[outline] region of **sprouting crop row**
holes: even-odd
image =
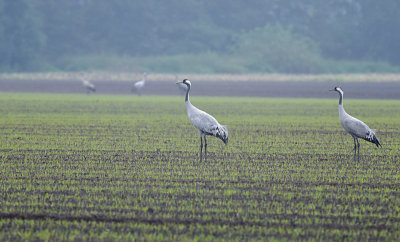
[[[338,239],[393,239],[399,237],[400,215],[399,129],[400,113],[399,101],[346,100],[347,110],[376,129],[383,146],[381,150],[366,142],[361,143],[362,157],[359,163],[352,160],[352,138],[343,132],[338,119],[337,100],[294,99],[192,98],[192,102],[216,117],[222,123],[228,125],[230,138],[227,147],[217,139],[209,139],[208,162],[198,162],[198,135],[187,119],[182,98],[172,97],[151,97],[3,94],[0,99],[4,105],[0,112],[0,197],[2,204],[0,214],[0,237],[4,239],[122,239],[139,238],[152,240],[179,239],[213,239],[224,238],[233,240],[275,238],[288,239],[303,238]]]

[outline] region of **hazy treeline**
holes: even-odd
[[[209,71],[243,72],[247,71],[262,72],[346,72],[361,65],[367,71],[386,71],[400,65],[400,32],[396,30],[400,23],[400,0],[383,0],[379,1],[367,0],[303,0],[295,1],[261,0],[246,1],[242,0],[184,0],[155,1],[119,0],[0,0],[0,71],[25,71],[49,69],[68,69],[64,64],[85,56],[121,58],[136,60],[143,58],[148,65],[158,66],[158,71],[184,71],[176,66],[190,58],[199,58],[205,60],[198,65],[210,63],[218,68]],[[81,68],[91,67],[82,65]]]

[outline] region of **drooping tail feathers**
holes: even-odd
[[[383,146],[381,145],[379,140],[374,134],[372,142],[376,144],[377,148],[378,147],[380,146],[381,147]]]
[[[382,147],[382,146],[374,131],[373,130],[369,130],[371,131],[368,131],[365,138],[363,139],[368,141],[372,143],[373,143],[378,147]]]
[[[214,135],[215,136],[219,138],[226,144],[228,143],[228,130],[226,126],[224,125],[220,125],[214,130],[216,131]]]

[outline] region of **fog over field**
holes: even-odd
[[[0,71],[10,72],[27,71],[68,71],[99,70],[171,73],[350,73],[399,72],[400,58],[398,54],[400,50],[400,34],[397,30],[400,23],[400,2],[396,0],[373,1],[369,0],[312,0],[290,1],[264,0],[249,1],[239,0],[232,1],[224,0],[208,1],[204,0],[170,1],[150,0],[146,1],[132,0],[111,1],[107,0],[43,0],[39,1],[23,0],[0,0],[0,14],[3,18],[0,22]]]

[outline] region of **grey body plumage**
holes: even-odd
[[[131,90],[134,93],[138,93],[136,94],[141,95],[141,92],[145,86],[147,78],[147,73],[143,73],[143,79],[134,83]]]
[[[343,107],[343,91],[339,86],[334,88],[329,91],[335,91],[339,93],[339,116],[340,122],[345,131],[349,133],[353,137],[354,143],[354,152],[355,150],[354,157],[355,157],[358,149],[358,161],[359,157],[360,146],[358,138],[360,138],[375,144],[377,147],[381,146],[380,142],[376,135],[374,130],[370,129],[365,123],[358,119],[353,117],[346,112]]]
[[[189,99],[189,93],[191,86],[189,79],[185,79],[181,82],[177,82],[176,85],[181,83],[187,86],[185,101],[187,114],[189,119],[198,131],[200,138],[201,142],[200,147],[200,160],[202,160],[202,156],[203,140],[204,138],[205,156],[205,160],[206,158],[207,151],[207,147],[206,136],[208,135],[216,137],[222,140],[226,145],[228,141],[228,130],[226,126],[219,124],[217,120],[213,117],[207,113],[199,109],[192,105]]]
[[[86,93],[88,94],[92,92],[96,92],[96,89],[94,84],[93,84],[88,80],[84,78],[80,78],[82,82],[82,84],[85,88],[86,89]]]

